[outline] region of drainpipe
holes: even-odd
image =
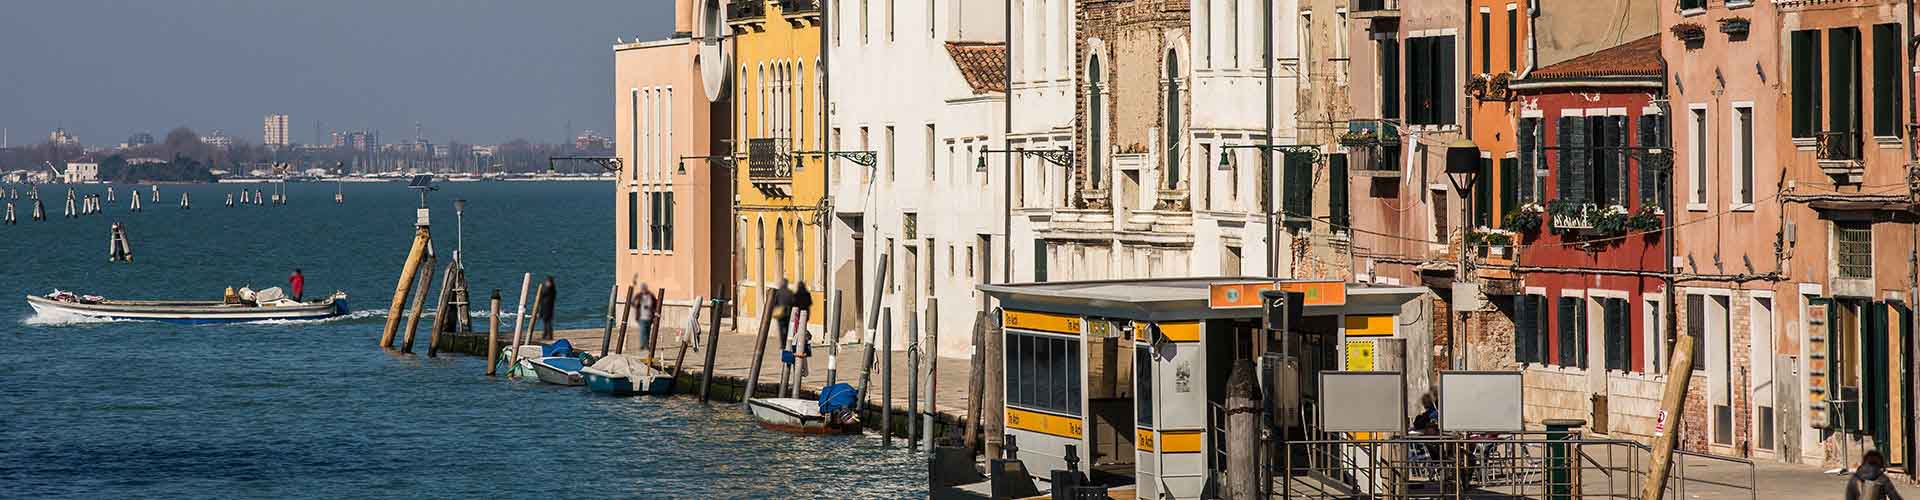
[[[1275,222],[1274,207],[1280,186],[1278,182],[1271,182],[1276,174],[1273,162],[1273,153],[1275,125],[1273,78],[1274,73],[1273,32],[1274,26],[1273,19],[1274,13],[1273,0],[1265,0],[1263,22],[1264,26],[1263,61],[1264,72],[1263,83],[1263,90],[1265,94],[1265,113],[1264,146],[1262,150],[1263,179],[1268,181],[1263,193],[1264,205],[1262,209],[1265,220],[1265,244],[1267,248],[1267,260],[1266,269],[1268,277],[1278,277],[1279,254],[1276,245],[1278,238],[1274,237],[1279,230]]]
[[[1003,17],[1003,30],[1007,51],[1005,62],[1006,87],[1003,100],[1004,114],[1002,149],[1013,150],[1009,142],[1012,133],[1013,89],[1014,83],[1013,74],[1014,46],[1012,42],[1014,37],[1012,18],[1014,14],[1012,0],[1005,0],[1005,9]],[[1003,278],[1002,283],[1013,283],[1012,277],[1013,271],[1012,265],[1013,247],[1011,239],[1011,193],[1013,152],[1003,153],[1003,224],[1002,228]]]
[[[832,308],[842,307],[834,298],[832,291],[837,284],[832,265],[833,255],[832,226],[838,213],[833,198],[833,158],[829,155],[822,158],[823,198],[820,228],[821,273],[823,302],[829,304],[822,309],[826,314],[821,315],[824,336],[838,344],[841,332],[825,332],[827,315],[832,313]],[[838,145],[829,143],[831,104],[830,52],[828,20],[833,13],[830,6],[836,2],[820,1],[818,7],[821,13],[819,35],[819,66],[816,70],[816,77],[819,81],[819,104],[815,107],[820,114],[819,129],[815,132],[816,150],[835,151]],[[803,330],[807,325],[800,325]]]
[[[1912,237],[1912,243],[1909,248],[1909,271],[1910,289],[1907,299],[1911,312],[1909,321],[1914,323],[1912,331],[1920,331],[1920,309],[1913,306],[1920,298],[1920,220],[1909,224]],[[1911,123],[1916,119],[1914,75],[1910,70],[1903,84],[1907,86],[1907,106],[1906,121]],[[1912,137],[1913,127],[1909,127],[1907,138],[1909,155],[1908,174],[1910,179],[1915,175],[1915,163],[1920,161],[1920,149],[1916,149],[1916,139]],[[1903,25],[1903,40],[1908,40],[1910,45],[1914,37],[1915,8],[1912,0],[1906,2],[1906,21]],[[1920,425],[1920,417],[1908,414],[1910,430],[1915,425]],[[1909,478],[1920,478],[1920,469],[1909,467]],[[1911,374],[1907,384],[1920,383],[1920,374]],[[1914,200],[1913,185],[1911,179],[1909,183],[1910,192],[1909,197],[1910,203]],[[1914,52],[1909,45],[1909,63]],[[1907,339],[1911,343],[1920,342],[1913,339]],[[1906,360],[1911,367],[1913,360]]]

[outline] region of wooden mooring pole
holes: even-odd
[[[968,377],[967,406],[961,423],[964,430],[964,446],[969,450],[979,450],[979,433],[985,372],[985,351],[982,345],[989,318],[987,311],[983,310],[977,312],[972,335],[972,351],[970,355],[970,376]]]
[[[427,293],[433,282],[433,269],[437,260],[430,251],[419,270],[418,281],[414,287],[412,300],[406,326],[406,330],[400,351],[404,353],[412,353],[413,346],[419,323],[422,316]]]
[[[599,356],[604,358],[608,353],[612,340],[611,336],[615,325],[615,308],[618,304],[619,290],[620,286],[617,283],[611,286],[605,312],[605,326],[603,330],[601,350]]]
[[[650,363],[657,361],[657,347],[660,327],[665,322],[662,315],[667,291],[664,287],[657,291],[656,299],[651,307],[653,320],[649,327],[648,336],[648,351],[647,358]]]
[[[520,291],[515,314],[514,332],[512,346],[507,359],[508,375],[511,376],[517,364],[522,338],[525,308],[532,273],[523,273],[523,281]]]
[[[442,331],[448,327],[454,313],[454,308],[452,304],[452,291],[458,265],[456,256],[455,262],[450,262],[442,278],[439,297],[436,304],[435,315],[429,335],[428,357],[432,358],[437,356],[440,345]]]
[[[840,311],[843,295],[842,290],[833,290],[831,302],[827,305],[826,312],[830,314],[825,335],[829,342],[826,375],[826,386],[837,384],[837,357],[840,343],[842,311]]]
[[[759,319],[759,328],[753,356],[751,362],[745,391],[740,402],[744,404],[748,400],[753,398],[758,385],[765,352],[773,305],[771,299],[773,295],[772,289],[762,289],[761,301],[762,309]]]
[[[707,339],[703,365],[702,375],[699,392],[701,404],[708,403],[710,394],[710,385],[714,375],[714,366],[720,333],[720,324],[722,317],[721,309],[727,301],[723,298],[713,298],[712,329]]]
[[[988,329],[983,336],[985,375],[983,379],[982,416],[982,431],[985,435],[985,457],[1000,457],[1004,440],[1004,411],[1002,407],[1004,395],[1004,385],[1002,378],[1004,367],[1002,353],[1002,319],[999,314],[993,314]]]
[[[529,342],[534,342],[535,337],[534,333],[538,328],[538,323],[542,316],[541,312],[543,305],[546,285],[543,281],[537,285],[533,297],[532,308],[526,312],[526,337]]]
[[[1226,478],[1227,498],[1238,499],[1256,499],[1262,491],[1260,487],[1261,477],[1258,464],[1259,429],[1258,422],[1262,407],[1260,393],[1255,381],[1255,367],[1251,361],[1243,359],[1234,363],[1226,386],[1227,450]]]
[[[931,451],[935,444],[934,430],[936,425],[934,416],[938,411],[936,404],[939,350],[938,335],[938,301],[934,298],[928,298],[925,327],[926,332],[925,353],[923,364],[926,371],[925,402],[925,412],[919,417],[923,419],[921,427],[923,435],[922,449]]]
[[[496,376],[499,353],[499,314],[501,303],[500,289],[493,289],[490,299],[489,326],[489,332],[487,348],[487,363],[486,376]]]
[[[892,330],[890,320],[892,308],[883,308],[881,315],[882,320],[879,325],[880,331],[881,378],[882,392],[882,435],[885,445],[890,446],[893,428],[892,401],[893,390],[892,383]]]
[[[1675,448],[1688,387],[1693,370],[1693,361],[1694,340],[1692,335],[1681,332],[1673,344],[1673,348],[1669,356],[1668,376],[1655,426],[1652,454],[1649,459],[1649,468],[1640,499],[1645,500],[1662,500],[1671,468],[1673,452]],[[1843,457],[1844,461],[1852,457]]]
[[[407,296],[416,276],[418,267],[430,243],[428,229],[423,226],[416,228],[415,236],[395,289],[380,342],[381,348],[391,348]],[[139,200],[137,195],[131,199]]]
[[[907,314],[907,325],[906,332],[909,344],[907,350],[907,404],[905,441],[910,450],[918,446],[920,434],[919,421],[920,353],[922,346],[920,342],[918,315],[909,307]]]
[[[633,285],[629,285],[621,309],[622,311],[619,320],[618,336],[614,340],[617,346],[613,352],[620,354],[624,354],[624,345],[631,318],[632,311],[636,303],[635,288]]]

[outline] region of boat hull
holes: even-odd
[[[579,371],[568,371],[549,364],[543,359],[538,359],[531,362],[533,370],[540,381],[545,383],[566,386],[578,386],[586,384]]]
[[[319,320],[341,316],[347,313],[347,305],[344,299],[330,298],[323,301],[290,306],[261,307],[223,304],[218,302],[150,302],[112,301],[94,304],[58,301],[36,296],[27,296],[28,304],[40,315],[66,315],[107,320],[132,321],[150,321],[189,325],[222,324],[277,320]]]
[[[673,394],[675,385],[672,377],[664,375],[651,375],[635,376],[620,374],[612,374],[592,368],[584,368],[580,373],[590,391],[617,396],[651,395],[662,396],[669,396]]]
[[[852,434],[861,432],[861,428],[858,424],[848,425],[833,424],[825,417],[796,411],[792,406],[796,404],[815,404],[809,401],[787,398],[755,398],[748,401],[748,406],[753,416],[763,428],[785,432],[807,434]]]

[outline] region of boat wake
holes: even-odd
[[[386,315],[385,311],[377,310],[360,310],[352,311],[347,314],[333,317],[312,319],[267,319],[237,323],[248,325],[302,325],[323,324],[369,318],[384,318]]]
[[[25,318],[19,323],[28,326],[68,326],[132,322],[136,320],[115,319],[94,317],[58,311],[49,311],[45,312],[37,311],[32,315]]]

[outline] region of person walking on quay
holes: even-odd
[[[1849,500],[1902,500],[1901,496],[1896,490],[1890,478],[1884,473],[1886,467],[1885,458],[1879,450],[1869,450],[1863,454],[1860,466],[1850,478],[1846,487],[1844,499]]]
[[[775,325],[778,335],[778,345],[787,345],[790,325],[788,323],[790,302],[793,294],[788,290],[788,281],[784,278],[780,278],[771,293],[771,311],[772,321]]]
[[[538,299],[541,305],[540,309],[537,313],[539,318],[543,321],[543,338],[549,339],[553,338],[553,319],[557,294],[554,278],[549,274],[545,279]]]
[[[303,300],[303,296],[305,279],[301,269],[295,268],[289,278],[289,288],[294,301],[298,302]]]
[[[639,330],[638,334],[639,346],[645,346],[649,344],[654,317],[656,297],[645,283],[641,283],[634,299]]]

